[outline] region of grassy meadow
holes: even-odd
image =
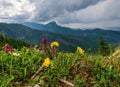
[[[42,41],[43,44],[39,46],[22,47],[20,50],[12,48],[9,44],[6,44],[0,52],[0,87],[120,87],[120,58],[118,57],[112,56],[113,54],[106,56],[105,57],[98,54],[92,54],[88,51],[86,51],[80,47],[76,47],[76,51],[73,53],[60,52],[57,48],[58,48],[60,44],[59,43],[55,41],[50,43],[48,43],[46,38],[45,37]]]

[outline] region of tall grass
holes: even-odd
[[[67,84],[60,82],[60,79],[62,79],[74,84],[75,87],[119,87],[120,85],[120,60],[119,58],[105,57],[98,55],[92,55],[86,52],[81,54],[79,53],[84,51],[77,51],[74,53],[65,53],[56,51],[53,55],[52,50],[49,46],[49,45],[44,45],[44,43],[43,42],[43,47],[46,46],[48,46],[41,50],[36,47],[33,48],[35,49],[31,49],[24,47],[20,50],[15,49],[17,50],[14,52],[8,52],[0,51],[0,87],[22,87],[30,85],[33,86],[36,84],[39,84],[40,86],[41,87],[53,87],[64,86]],[[50,64],[48,63],[45,64],[49,64],[48,67],[44,66],[43,64],[45,61],[46,57],[53,57],[51,58],[50,59]],[[34,74],[34,78],[32,80],[31,78]],[[20,54],[18,55],[14,55],[13,53]],[[53,48],[57,50],[57,47]],[[48,52],[47,54],[45,53]]]

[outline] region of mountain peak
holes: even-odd
[[[56,25],[58,24],[54,21],[50,22],[46,25]]]

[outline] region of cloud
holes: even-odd
[[[90,29],[97,28],[105,28],[106,30],[106,27],[120,27],[120,19],[116,19],[112,20],[100,21],[88,23],[75,23],[63,24],[63,26],[74,28],[77,28],[75,29],[80,28],[88,28],[86,29],[92,28]]]
[[[67,15],[70,13],[81,10],[82,9],[87,8],[89,6],[94,5],[99,2],[104,0],[58,0],[60,1],[56,0],[41,0],[37,2],[36,5],[35,17],[34,20],[41,21],[47,21],[55,19],[55,18]]]
[[[77,25],[77,26],[82,24],[83,25],[97,25],[99,24],[100,26],[104,25],[104,23],[116,25],[114,23],[119,24],[117,20],[116,22],[115,20],[120,19],[120,10],[119,12],[120,4],[120,0],[58,0],[60,1],[56,0],[0,0],[0,22],[24,22],[28,21],[29,22],[45,22],[52,21],[52,20],[56,21],[60,24],[65,25],[73,25],[73,27]],[[112,21],[113,20],[115,21]],[[96,23],[98,24],[95,24]]]
[[[0,20],[1,22],[8,21],[8,22],[12,21],[16,22],[14,21],[22,21],[29,20],[30,16],[32,16],[32,13],[35,8],[33,3],[32,2],[31,4],[32,0],[0,0],[0,13],[1,11],[0,16]]]
[[[112,0],[106,0],[106,1],[98,3],[98,4],[90,6],[84,9],[74,12],[68,14],[63,17],[59,17],[55,19],[57,20],[61,23],[65,24],[66,22],[66,24],[69,23],[88,23],[102,21],[117,19],[118,19],[120,18],[120,14],[119,10],[120,6],[120,1],[116,0],[118,1]]]

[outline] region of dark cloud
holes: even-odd
[[[64,24],[73,25],[73,24],[78,26],[81,25],[87,25],[92,26],[88,24],[96,25],[95,23],[99,24],[100,26],[104,25],[105,21],[107,21],[106,24],[111,25],[111,24],[115,25],[116,24],[120,26],[119,24],[117,19],[120,19],[120,10],[119,12],[120,4],[120,0],[58,0],[60,1],[56,0],[0,0],[0,22],[22,22],[26,21],[37,22],[41,22],[56,21],[61,24],[64,25]],[[112,21],[113,19],[114,21]],[[117,21],[115,21],[116,19]]]
[[[114,19],[118,19],[120,18],[120,14],[119,10],[120,6],[120,1],[115,2],[114,0],[107,0],[103,2],[101,2],[97,4],[81,10],[79,10],[75,12],[70,13],[64,16],[65,17],[59,17],[55,19],[57,20],[61,23],[63,24],[74,23],[89,23],[94,22],[105,21],[109,20],[109,21]]]
[[[40,0],[42,1],[38,1],[36,4],[37,8],[36,6],[36,12],[34,20],[41,21],[47,21],[53,19],[57,17],[63,16],[70,13],[70,12],[74,12],[87,7],[93,5],[94,5],[100,1],[103,1],[101,0],[58,0],[60,1],[56,0]]]

